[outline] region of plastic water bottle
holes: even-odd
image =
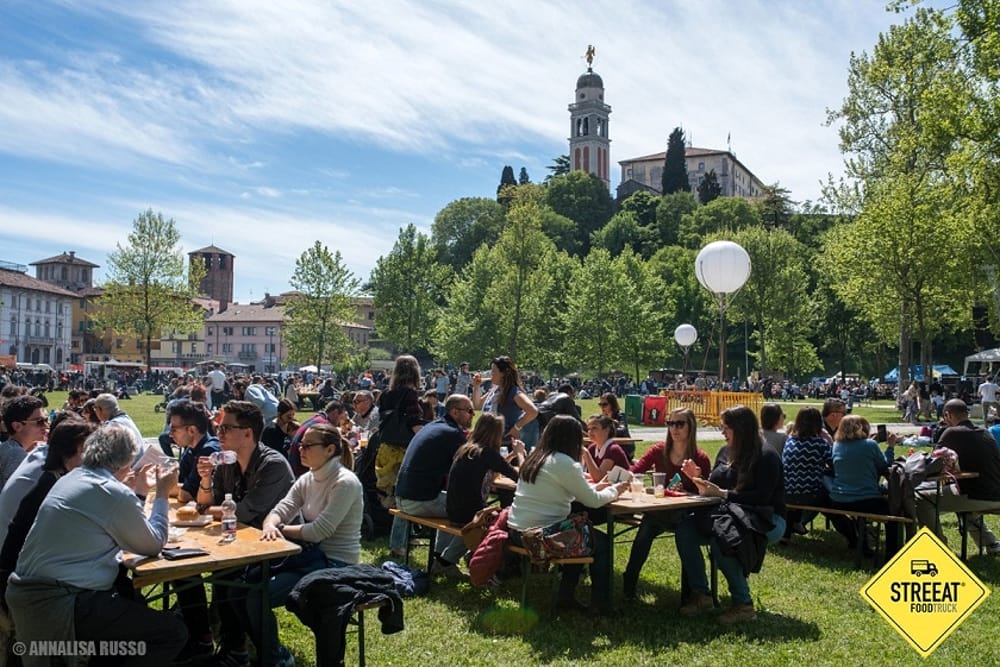
[[[209,457],[210,461],[213,466],[216,466],[228,464],[232,464],[237,462],[237,454],[235,451],[227,450],[223,450],[211,453]]]
[[[222,516],[221,520],[222,526],[222,542],[233,542],[236,538],[237,525],[236,510],[236,504],[231,495],[227,493],[222,504]]]

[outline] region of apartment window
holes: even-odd
[[[10,336],[17,336],[17,319],[12,317],[10,321]]]
[[[31,310],[31,298],[27,299],[26,300],[25,310],[30,312]]]
[[[51,303],[48,299],[45,302],[45,313],[50,313]]]
[[[208,356],[209,354],[210,356],[213,352],[213,344],[211,343],[207,343],[206,348]]]
[[[190,348],[190,352],[193,354],[197,354],[197,344],[195,343],[191,343]]]
[[[223,344],[222,345],[222,353],[227,354],[232,352],[232,344],[230,343],[225,343]]]
[[[234,328],[232,327],[222,327],[223,335],[228,336],[234,335],[233,334]]]
[[[698,171],[701,172],[705,171],[705,163],[703,162],[699,162],[698,165]]]
[[[276,352],[276,345],[272,343],[268,344],[264,344],[264,349],[265,353],[267,353],[272,354]]]
[[[37,312],[41,312],[41,300],[39,299],[35,299],[35,309]]]
[[[214,335],[213,332],[213,328],[209,327],[207,330],[207,335],[210,336]]]
[[[123,339],[119,338],[117,338],[115,343],[116,349],[122,349],[123,347]]]
[[[256,352],[256,344],[252,343],[242,343],[241,346],[241,352],[251,353]]]
[[[256,336],[256,327],[242,327],[242,336]]]
[[[61,301],[57,303],[57,314],[62,315],[63,313],[63,304]]]
[[[36,319],[34,329],[34,334],[36,337],[41,336],[41,321]]]

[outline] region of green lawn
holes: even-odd
[[[687,665],[915,665],[1000,664],[1000,639],[997,635],[1000,598],[990,597],[929,659],[923,660],[857,593],[873,572],[853,570],[853,557],[838,534],[824,529],[820,518],[810,534],[796,539],[790,547],[771,547],[761,573],[751,576],[751,590],[761,614],[755,624],[724,630],[709,617],[685,618],[675,613],[679,604],[679,564],[671,535],[657,541],[641,577],[639,601],[627,605],[621,598],[620,575],[626,564],[631,536],[621,537],[615,551],[615,593],[617,612],[612,618],[568,617],[556,620],[548,618],[549,581],[537,575],[529,598],[539,611],[537,621],[519,611],[520,578],[510,579],[500,593],[472,588],[467,581],[438,577],[428,597],[405,600],[405,631],[388,637],[380,634],[375,612],[368,612],[367,655],[370,664],[399,666],[512,664],[527,665],[662,665],[666,661]],[[292,649],[298,665],[314,665],[313,635],[288,612],[278,610],[282,641]],[[142,396],[121,404],[148,436],[161,430],[164,416],[154,413],[155,396]],[[976,556],[970,559],[970,567],[991,589],[1000,583],[1000,559]],[[388,554],[386,538],[363,543],[363,561],[379,565]],[[945,527],[952,545],[959,545],[954,516],[946,516]],[[348,642],[347,664],[357,664],[356,639],[352,634]],[[874,414],[893,415],[877,421],[896,421],[896,412],[872,407]],[[713,457],[721,443],[710,440],[701,444]],[[582,401],[584,415],[596,412],[596,401]],[[787,404],[785,410],[791,417],[801,402]],[[720,584],[723,604],[729,602],[724,580]],[[63,397],[52,393],[50,403],[57,408]],[[581,585],[580,597],[585,600],[589,584]]]

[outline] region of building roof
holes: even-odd
[[[726,150],[691,147],[685,147],[685,158],[701,157],[710,155],[729,154],[733,160],[738,161],[735,155]],[[619,161],[619,165],[627,163],[646,161],[664,161],[667,153],[664,151],[658,153]]]
[[[277,305],[266,307],[262,304],[245,304],[231,303],[225,311],[217,313],[206,319],[206,323],[214,324],[233,323],[274,322],[281,323],[284,319],[284,307]]]
[[[76,256],[74,251],[69,251],[53,257],[36,261],[31,263],[32,266],[48,264],[75,264],[95,268],[100,266]]]
[[[225,256],[236,257],[233,254],[218,247],[213,244],[196,250],[193,250],[188,253],[189,255],[196,254],[208,254],[206,253],[216,254],[227,255]]]
[[[598,74],[594,73],[592,69],[588,68],[587,72],[581,75],[578,79],[576,86],[577,89],[586,88],[604,88],[603,81],[601,77]]]
[[[0,268],[0,286],[42,292],[65,297],[75,298],[79,295],[71,291],[56,286],[50,283],[40,280],[18,271]]]

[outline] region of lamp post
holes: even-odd
[[[687,370],[689,349],[697,340],[697,330],[692,324],[681,324],[675,329],[674,336],[676,342],[682,349],[684,353],[684,357],[682,374],[686,385],[687,381],[686,374]]]
[[[695,271],[699,283],[714,295],[719,305],[720,327],[719,362],[720,387],[725,380],[725,312],[734,294],[743,287],[750,275],[751,263],[749,255],[740,245],[730,241],[715,241],[703,247],[695,259]]]

